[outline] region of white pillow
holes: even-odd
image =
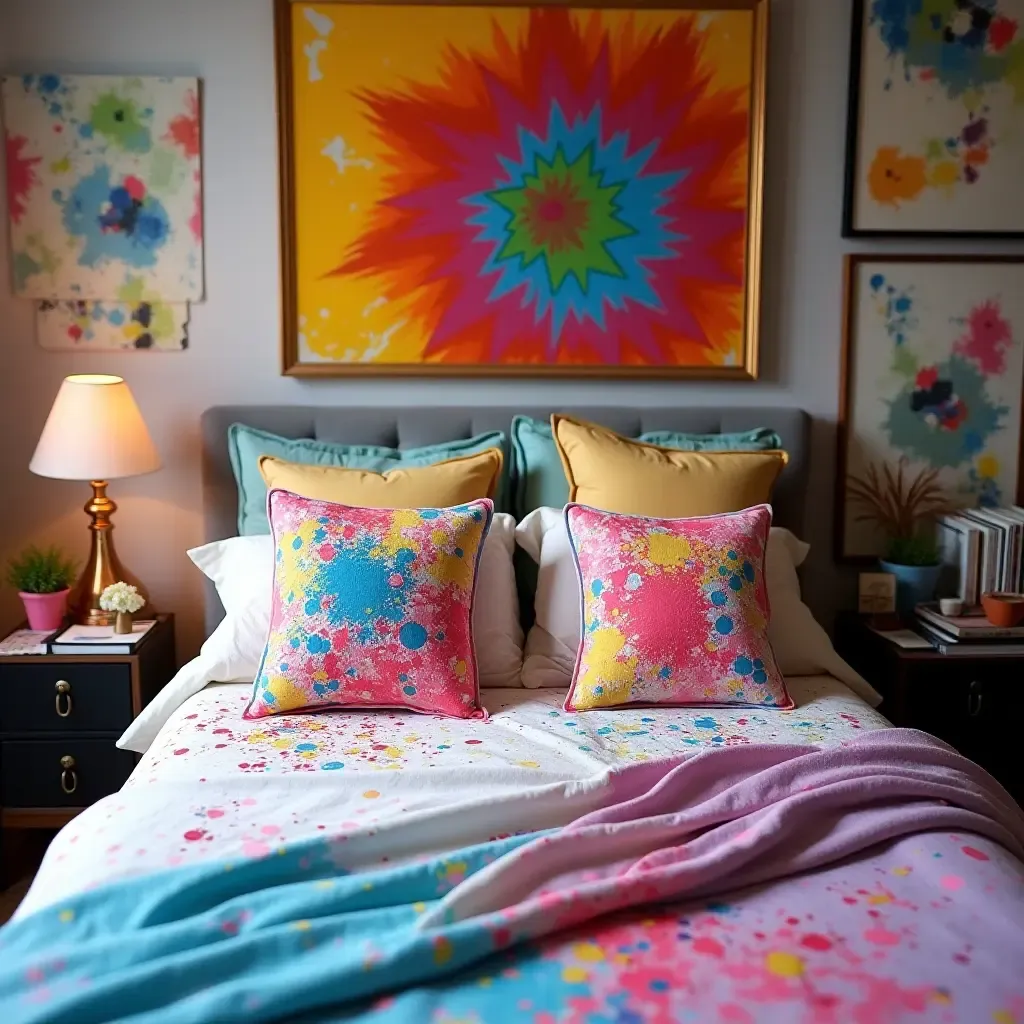
[[[569,687],[581,638],[581,599],[578,574],[565,526],[563,511],[553,508],[540,508],[526,516],[516,529],[516,541],[539,566],[535,602],[535,620],[526,639],[522,676],[524,687]],[[837,654],[827,634],[802,600],[796,569],[805,559],[810,547],[784,528],[772,528],[767,549],[766,574],[771,615],[768,634],[780,669],[785,676],[828,674],[838,679],[874,708],[881,702],[881,696]]]
[[[257,672],[269,631],[274,555],[273,539],[270,534],[230,538],[187,551],[194,564],[214,582],[226,615],[203,645],[198,657],[184,666],[117,741],[120,748],[144,752],[175,709],[209,682],[252,682]],[[511,515],[495,513],[482,550],[473,607],[474,636],[481,687],[520,687],[523,639],[514,571],[515,521]]]

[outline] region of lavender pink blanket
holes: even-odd
[[[345,874],[346,840],[337,836],[283,848],[272,856],[229,864],[211,864],[134,879],[82,895],[0,930],[0,1011],[4,1019],[61,1021],[354,1020],[441,1024],[523,1021],[532,1024],[670,1024],[685,1021],[887,1022],[901,1020],[1024,1022],[1024,814],[984,772],[924,734],[891,729],[866,735],[841,748],[739,746],[627,769],[612,779],[603,808],[558,831],[499,840],[422,863],[373,873]]]

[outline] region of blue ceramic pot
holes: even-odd
[[[933,601],[941,571],[941,566],[914,566],[895,564],[880,559],[880,566],[883,572],[890,573],[896,577],[897,583],[896,605],[898,613],[905,614],[911,613],[917,604]]]

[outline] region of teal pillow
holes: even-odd
[[[269,534],[270,529],[266,513],[267,488],[259,471],[258,460],[264,454],[295,463],[361,469],[383,472],[395,469],[430,465],[497,447],[501,449],[508,464],[506,435],[498,430],[471,438],[413,449],[400,450],[382,446],[349,445],[306,439],[290,439],[235,422],[228,429],[229,455],[238,490],[238,530],[240,535]]]
[[[513,513],[519,521],[538,507],[562,507],[568,502],[569,488],[553,438],[550,423],[523,416],[513,418],[511,433],[512,461]],[[694,434],[672,431],[656,431],[643,434],[637,440],[682,451],[755,451],[781,449],[782,441],[775,432],[764,427],[745,432],[713,434]]]

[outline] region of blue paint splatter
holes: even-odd
[[[80,265],[92,267],[109,260],[123,262],[137,268],[150,267],[156,263],[158,252],[168,240],[170,233],[169,217],[162,203],[150,194],[136,207],[134,201],[130,213],[127,208],[113,206],[113,194],[124,190],[112,187],[109,167],[101,166],[78,182],[65,201],[60,193],[53,195],[57,202],[63,201],[63,225],[70,235],[83,238],[86,243],[79,259]]]
[[[399,639],[403,646],[411,650],[417,650],[424,646],[427,640],[427,632],[421,624],[413,622],[408,622],[402,626],[399,632]]]

